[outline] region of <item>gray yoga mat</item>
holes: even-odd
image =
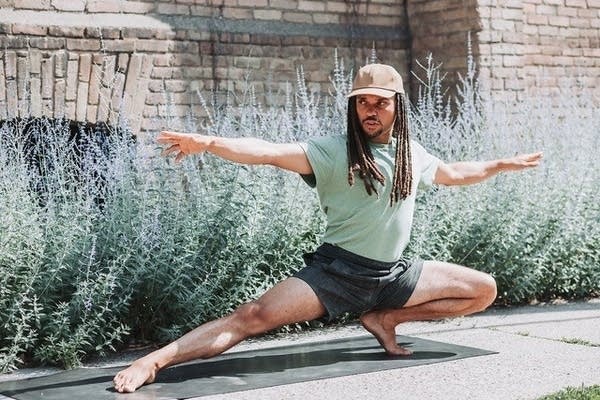
[[[411,356],[395,357],[387,356],[374,338],[370,336],[285,346],[226,354],[211,359],[183,364],[169,368],[159,373],[154,384],[141,387],[134,395],[118,394],[112,387],[112,378],[123,367],[101,368],[82,368],[43,377],[0,383],[0,393],[11,398],[22,400],[37,399],[84,399],[88,400],[115,399],[144,400],[179,399],[246,390],[328,378],[359,374],[455,360],[467,357],[493,354],[494,352],[468,347],[404,336],[397,336],[398,343],[414,352]]]

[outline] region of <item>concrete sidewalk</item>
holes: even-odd
[[[195,398],[199,400],[315,399],[446,399],[503,399],[533,399],[565,388],[600,384],[600,300],[554,305],[529,306],[510,309],[493,309],[479,315],[438,322],[422,322],[408,323],[398,327],[398,334],[490,350],[498,354],[407,368],[285,385],[261,389]],[[364,336],[366,332],[358,324],[266,340],[258,339],[240,345],[232,351],[238,351],[356,336]],[[56,371],[51,369],[21,370],[14,374],[0,375],[0,381],[10,380],[41,375]],[[89,366],[107,366],[127,364],[136,354],[127,353]],[[0,400],[8,398],[0,396]]]

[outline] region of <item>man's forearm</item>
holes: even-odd
[[[223,137],[205,136],[208,141],[208,145],[206,151],[226,160],[244,164],[267,164],[271,162],[272,148],[272,143],[266,141],[261,139],[253,138],[227,138]]]
[[[498,160],[484,161],[458,162],[450,164],[454,173],[455,185],[466,185],[478,183],[487,179],[505,170],[506,162],[502,159],[496,159]]]
[[[542,151],[537,153],[521,154],[509,158],[486,161],[457,162],[448,164],[442,163],[439,165],[434,178],[434,183],[445,185],[465,185],[474,184],[485,180],[503,171],[517,171],[538,166],[543,156]]]

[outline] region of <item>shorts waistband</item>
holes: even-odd
[[[324,243],[316,249],[316,253],[331,258],[338,258],[366,266],[371,268],[380,269],[386,269],[397,265],[401,259],[395,262],[384,262],[364,257],[351,252],[340,247],[329,243]]]

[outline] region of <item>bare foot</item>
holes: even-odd
[[[375,336],[378,341],[385,350],[387,354],[395,356],[405,356],[413,354],[411,351],[402,347],[397,344],[396,339],[395,326],[385,324],[385,310],[379,311],[371,311],[364,314],[360,317],[360,321],[365,329]]]
[[[156,374],[156,366],[152,363],[141,362],[138,360],[126,369],[117,373],[113,380],[115,389],[121,393],[131,393],[144,384],[149,384],[154,382]]]

